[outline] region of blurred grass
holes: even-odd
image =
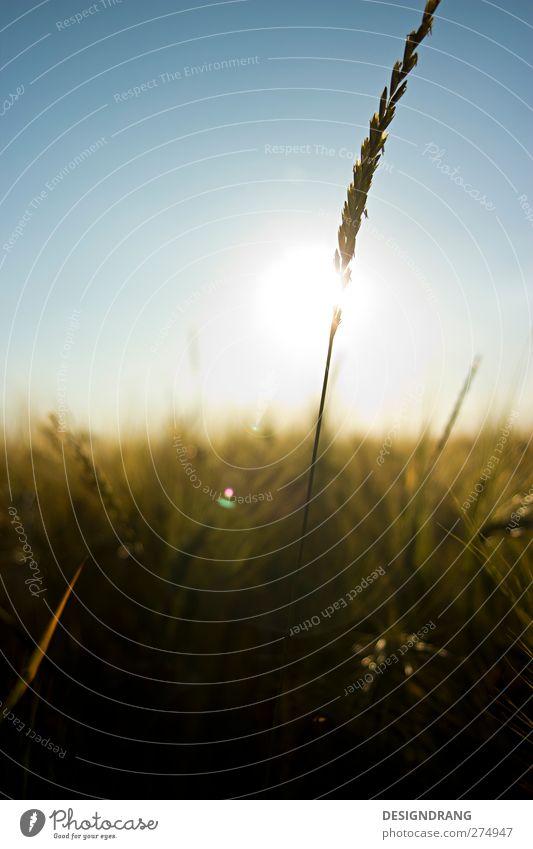
[[[232,487],[236,495],[271,493],[272,499],[225,508],[191,484],[175,451],[176,426],[149,439],[131,436],[121,444],[86,434],[58,435],[53,423],[40,423],[29,436],[10,437],[5,452],[3,499],[0,563],[0,646],[2,650],[2,702],[27,662],[79,561],[88,560],[33,684],[38,696],[25,695],[17,707],[21,719],[68,750],[63,761],[35,744],[22,756],[24,738],[8,721],[1,725],[3,792],[56,797],[58,784],[74,794],[132,797],[226,796],[260,792],[287,797],[333,795],[453,798],[527,794],[531,641],[531,537],[526,510],[523,526],[508,533],[502,523],[532,486],[530,439],[512,429],[499,462],[472,510],[461,510],[498,442],[502,424],[487,427],[475,440],[454,436],[426,471],[435,446],[427,436],[419,443],[397,436],[385,463],[378,465],[380,441],[324,434],[324,454],[318,464],[303,568],[296,578],[294,625],[319,614],[380,566],[386,573],[328,619],[291,639],[283,713],[285,727],[270,735],[291,573],[295,565],[311,439],[292,432],[264,437],[242,430],[220,436],[213,446],[202,440],[196,427],[184,420],[178,430],[198,480],[216,492]],[[430,621],[437,625],[423,642],[364,689],[345,696],[345,689]],[[46,595],[33,599],[24,581],[28,574],[7,508],[15,505],[44,579]],[[277,789],[265,790],[266,758],[273,752],[276,758],[268,773],[270,782],[289,781]]]

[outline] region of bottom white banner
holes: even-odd
[[[102,845],[102,841],[115,846],[200,847],[227,847],[233,849],[269,849],[301,846],[310,849],[331,849],[337,847],[419,847],[486,846],[530,849],[533,845],[530,821],[532,811],[528,801],[382,801],[370,800],[299,801],[245,800],[216,801],[132,800],[20,801],[6,800],[0,804],[0,822],[1,844],[6,847],[27,846],[28,838],[36,838],[35,846],[59,845],[64,842]]]

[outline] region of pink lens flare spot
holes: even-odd
[[[224,496],[227,498],[232,498],[234,494],[234,490],[230,487],[227,487],[224,491]]]

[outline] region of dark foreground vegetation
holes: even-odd
[[[269,797],[520,798],[529,795],[531,660],[532,452],[528,439],[509,423],[498,423],[473,439],[455,437],[439,452],[433,439],[374,441],[323,436],[302,570],[293,577],[312,437],[296,433],[268,436],[237,429],[209,445],[185,422],[149,441],[131,436],[121,444],[58,433],[53,422],[34,430],[30,439],[15,435],[8,440],[2,490],[0,584],[0,698],[5,706],[79,564],[85,563],[33,681],[0,723],[1,791],[11,797],[205,798],[256,795]]]

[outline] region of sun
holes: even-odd
[[[285,348],[295,353],[299,351],[304,355],[327,336],[334,308],[341,296],[340,277],[335,273],[331,248],[319,245],[303,245],[288,250],[265,271],[261,278],[259,288],[259,311],[261,323],[278,348]]]

